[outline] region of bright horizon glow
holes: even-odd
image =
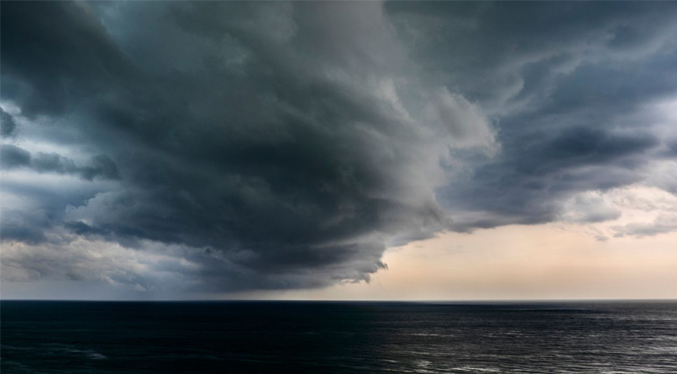
[[[324,289],[261,291],[226,294],[199,294],[178,298],[154,296],[148,300],[285,300],[444,301],[558,300],[677,299],[677,249],[677,233],[673,232],[641,237],[633,236],[612,237],[621,228],[641,222],[650,222],[663,211],[671,211],[677,204],[677,197],[654,188],[635,186],[598,194],[598,202],[620,210],[620,217],[614,220],[591,224],[560,222],[529,226],[512,225],[466,233],[444,232],[435,238],[414,242],[387,250],[382,259],[389,267],[374,274],[370,283],[343,283]],[[57,299],[74,300],[72,286],[78,286],[78,282],[27,282],[13,284],[9,294],[3,289],[2,299],[22,298],[20,294],[32,294],[31,299]],[[82,300],[98,299],[94,289],[82,287],[76,291],[83,294]],[[110,292],[106,294],[99,293],[100,300],[127,299]],[[647,211],[646,204],[663,208]],[[157,256],[152,261],[168,261],[165,257]],[[144,300],[147,294],[142,295],[128,300]],[[566,212],[562,217],[569,217],[573,212]],[[130,257],[122,253],[119,258]],[[64,288],[68,293],[59,294]]]

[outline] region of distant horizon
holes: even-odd
[[[548,303],[604,302],[677,302],[677,298],[665,299],[515,299],[473,300],[380,300],[376,299],[372,300],[350,299],[327,299],[323,300],[313,299],[191,299],[176,299],[172,300],[168,299],[160,300],[138,299],[6,299],[0,298],[0,301],[53,301],[76,302],[129,302],[152,303],[157,302],[161,303],[166,302],[217,302],[269,302],[273,303],[278,302],[302,302],[312,303],[316,302],[320,303],[343,302],[349,303],[353,302],[358,303],[426,303],[430,304],[439,303],[457,303],[461,304],[484,303],[537,303],[541,302]]]

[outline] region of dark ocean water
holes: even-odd
[[[677,373],[677,303],[493,303],[471,304],[288,302],[208,302],[200,303],[66,302],[1,301],[1,374],[26,373],[419,373]]]

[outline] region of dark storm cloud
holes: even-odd
[[[642,181],[641,169],[654,159],[661,144],[661,133],[653,128],[655,120],[631,115],[653,100],[677,96],[677,57],[675,46],[677,8],[676,4],[607,3],[424,3],[391,2],[386,6],[400,28],[402,37],[415,41],[417,55],[431,80],[441,81],[480,101],[482,107],[500,120],[500,140],[503,152],[497,159],[475,169],[471,175],[462,175],[447,188],[438,190],[438,198],[448,209],[464,212],[456,215],[454,227],[460,230],[516,223],[541,223],[557,219],[561,201],[583,191],[609,189]]]
[[[2,146],[2,166],[8,173],[22,169],[43,175],[76,175],[82,180],[47,194],[37,178],[10,179],[2,185],[5,192],[33,202],[3,214],[3,240],[55,246],[72,252],[76,242],[111,243],[175,257],[154,265],[157,271],[178,274],[176,279],[200,290],[318,287],[344,281],[366,280],[385,265],[379,260],[386,246],[427,238],[445,229],[463,230],[517,223],[532,224],[556,220],[563,202],[578,192],[619,187],[641,180],[640,171],[664,145],[650,123],[631,115],[646,102],[674,94],[676,74],[674,4],[462,3],[382,3],[108,2],[7,2],[2,11],[3,100],[21,109],[14,117],[23,118],[21,135],[36,143],[48,141],[74,154],[44,153],[18,141]],[[571,204],[581,212],[570,219],[584,223],[616,218],[616,212],[584,199]],[[110,265],[116,271],[106,281],[150,290],[155,279]],[[62,265],[67,279],[86,279],[94,262],[72,255],[87,266]],[[89,156],[89,163],[75,162]]]
[[[73,160],[54,153],[47,153],[39,152],[34,156],[29,152],[19,147],[9,144],[2,144],[0,147],[0,156],[2,161],[0,168],[4,170],[8,170],[20,168],[29,168],[40,173],[51,173],[76,175],[87,180],[92,180],[96,178],[107,179],[115,179],[119,178],[118,169],[114,162],[108,157],[101,155],[93,157],[89,165],[85,166],[77,166]]]
[[[116,80],[124,77],[123,83],[130,83],[127,61],[108,36],[100,23],[91,13],[72,3],[56,4],[37,2],[23,4],[19,3],[7,5],[2,27],[3,77],[3,93],[5,97],[20,98],[22,113],[30,116],[36,114],[60,114],[74,97],[83,97],[98,91],[114,88]],[[49,60],[42,60],[48,56]]]
[[[527,99],[568,110],[573,103],[584,104],[590,100],[607,101],[609,105],[619,105],[618,100],[642,97],[674,86],[672,78],[660,74],[661,80],[647,65],[673,70],[669,63],[674,60],[673,47],[675,4],[660,5],[637,2],[627,2],[614,4],[561,2],[554,3],[462,2],[430,2],[423,4],[404,2],[388,2],[385,6],[401,28],[401,35],[416,42],[415,51],[434,79],[441,79],[463,87],[463,91],[486,102],[516,105]],[[624,82],[635,81],[640,75],[647,79],[639,86],[627,91]],[[631,108],[617,106],[616,110],[626,110]],[[608,78],[620,78],[619,82]]]
[[[4,137],[8,137],[12,136],[15,132],[16,128],[16,124],[13,117],[9,114],[5,112],[1,107],[0,109],[0,136]]]
[[[7,144],[3,144],[0,148],[0,157],[2,161],[2,165],[1,165],[3,169],[9,169],[29,166],[31,162],[31,156],[29,152],[19,147]]]
[[[374,46],[392,52],[389,29],[374,28],[371,22],[382,22],[379,4],[364,5],[369,17],[355,24],[355,30],[339,31],[356,12],[340,3],[325,24],[313,19],[326,11],[321,5],[275,5],[215,3],[137,4],[129,8],[148,17],[144,27],[155,27],[151,39],[121,36],[113,43],[117,24],[102,27],[89,8],[71,3],[19,3],[6,6],[3,13],[3,56],[7,56],[3,73],[11,84],[8,96],[30,117],[50,116],[69,119],[59,124],[76,130],[91,146],[116,160],[101,171],[112,175],[116,163],[120,168],[122,189],[92,196],[68,211],[58,224],[69,234],[96,240],[113,240],[127,245],[142,246],[141,239],[211,250],[191,255],[215,289],[282,288],[326,285],[342,280],[369,280],[369,274],[384,267],[379,258],[391,237],[425,237],[445,227],[447,220],[422,179],[420,164],[440,156],[418,148],[430,136],[396,115],[387,98],[377,97],[384,78],[370,73],[375,66],[395,70]],[[21,165],[40,171],[76,170],[57,155],[42,156]],[[181,47],[194,48],[200,57],[170,69],[166,55]],[[152,40],[166,32],[177,34],[176,42],[167,46]],[[291,22],[289,34],[261,32],[259,26],[285,28]],[[233,48],[222,53],[218,45],[225,39]],[[373,36],[357,39],[362,30],[375,30]],[[376,79],[361,88],[355,78]],[[111,7],[127,7],[121,4],[100,4],[104,13]],[[248,20],[225,17],[231,13],[244,15]],[[212,22],[214,15],[224,15],[224,22]],[[338,56],[327,44],[342,47]],[[327,77],[327,70],[335,69],[336,77]],[[205,48],[193,46],[198,38]],[[280,7],[281,17],[271,7]]]
[[[41,212],[32,212],[26,213],[18,211],[5,211],[3,214],[2,239],[5,241],[10,241],[12,240],[34,245],[46,242],[47,238],[45,234],[45,230],[49,230],[51,227],[49,218],[44,216]]]
[[[459,230],[467,230],[475,226],[490,227],[517,222],[527,224],[541,223],[555,220],[560,209],[559,202],[576,193],[591,190],[606,190],[640,181],[642,177],[637,171],[648,162],[652,151],[661,143],[653,136],[640,132],[614,134],[610,131],[575,127],[552,135],[526,136],[520,139],[520,143],[510,147],[504,143],[504,153],[501,161],[479,167],[469,178],[459,180],[450,188],[441,192],[441,198],[449,207],[459,210],[487,212],[487,216],[475,221],[457,223]],[[609,219],[618,217],[610,214]]]
[[[536,143],[528,145],[523,150],[532,157],[520,159],[519,170],[529,174],[543,174],[573,167],[579,167],[599,165],[634,167],[634,162],[639,161],[637,155],[641,155],[652,149],[656,148],[660,143],[654,136],[640,132],[635,132],[627,134],[614,134],[610,132],[598,129],[582,128],[573,128],[562,131],[552,139],[541,139]]]

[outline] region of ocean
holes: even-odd
[[[677,373],[677,302],[431,303],[365,302],[107,302],[0,301],[1,374],[28,373],[97,373],[442,373]]]

